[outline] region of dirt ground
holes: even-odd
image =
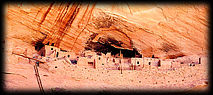
[[[64,89],[68,91],[100,91],[104,90],[115,91],[119,91],[123,90],[128,91],[142,91],[144,90],[169,91],[173,90],[178,91],[198,90],[200,91],[207,90],[208,85],[204,82],[208,81],[208,67],[207,60],[201,64],[197,64],[194,66],[190,66],[185,64],[181,64],[181,67],[176,69],[166,70],[159,68],[159,70],[155,69],[151,69],[145,68],[141,70],[123,70],[121,75],[121,70],[110,70],[97,68],[97,69],[92,68],[88,67],[73,65],[68,64],[60,61],[61,67],[56,68],[52,69],[48,69],[47,64],[42,64],[38,67],[39,73],[42,83],[42,85],[45,91],[49,91],[54,88]],[[32,60],[30,64],[26,58],[25,61],[17,63],[8,63],[5,65],[4,78],[5,82],[5,87],[4,87],[6,91],[27,91],[31,90],[35,91],[39,91],[39,88],[35,74],[34,68],[33,67],[35,63]]]

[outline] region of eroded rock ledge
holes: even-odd
[[[50,44],[54,43],[54,46],[61,48],[65,50],[72,51],[78,54],[86,48],[91,35],[96,34],[92,42],[97,43],[106,44],[114,47],[120,49],[132,50],[134,49],[145,56],[150,56],[154,54],[158,57],[165,57],[183,55],[188,55],[199,54],[204,55],[208,53],[208,5],[204,4],[174,4],[169,5],[165,4],[136,4],[132,3],[112,4],[86,3],[75,2],[71,3],[56,3],[27,4],[23,3],[15,4],[9,4],[5,6],[7,10],[5,15],[6,21],[6,39],[14,38],[34,46],[39,41],[45,44],[49,43]],[[5,43],[10,43],[9,40]],[[94,48],[95,46],[89,48]]]

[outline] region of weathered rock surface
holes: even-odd
[[[5,15],[6,21],[5,23],[6,27],[6,39],[18,39],[22,42],[27,43],[33,47],[38,41],[40,41],[45,44],[49,43],[66,50],[72,51],[78,54],[85,49],[88,40],[92,34],[96,33],[96,35],[92,41],[104,44],[107,43],[114,47],[119,48],[132,50],[133,48],[135,49],[145,56],[150,56],[153,54],[158,57],[168,57],[168,55],[185,55],[200,54],[204,55],[208,53],[208,5],[202,4],[148,4],[124,3],[120,4],[112,3],[113,4],[91,3],[76,3],[45,3],[33,4],[27,3],[11,4],[5,5],[6,11]],[[6,40],[6,43],[12,43],[10,42]],[[113,40],[110,43],[109,39]]]
[[[116,3],[107,4],[97,3],[43,3],[36,4],[24,3],[12,4],[10,3],[5,6],[5,43],[6,61],[4,74],[5,78],[5,89],[14,91],[19,90],[39,90],[33,66],[35,62],[20,56],[11,53],[14,52],[26,55],[32,57],[33,54],[37,53],[34,46],[39,43],[47,44],[48,43],[65,50],[73,51],[78,54],[86,48],[89,48],[103,50],[101,45],[105,46],[109,45],[116,48],[128,50],[136,50],[145,56],[149,57],[154,53],[156,57],[171,58],[177,57],[175,56],[194,55],[187,63],[198,59],[198,57],[202,56],[201,64],[197,64],[194,66],[189,66],[184,64],[179,68],[174,70],[164,71],[163,70],[145,69],[137,71],[124,70],[122,75],[119,70],[108,70],[96,69],[72,65],[58,61],[46,64],[41,64],[39,68],[39,73],[43,84],[44,90],[48,90],[52,88],[64,88],[70,90],[80,90],[84,89],[101,90],[121,90],[125,91],[141,89],[146,90],[150,88],[158,90],[163,88],[170,89],[174,89],[187,90],[197,86],[199,87],[195,89],[207,88],[207,84],[202,85],[204,79],[208,81],[208,64],[206,56],[208,52],[208,6],[204,4],[148,4],[124,3],[120,4]],[[185,60],[190,59],[186,56],[184,57],[176,59],[178,60]]]

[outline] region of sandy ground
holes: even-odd
[[[208,72],[207,63],[199,64],[194,65],[196,66],[189,66],[183,63],[181,67],[174,70],[161,70],[159,67],[159,70],[155,69],[148,69],[148,68],[140,70],[123,70],[123,74],[118,70],[95,69],[86,67],[82,67],[75,65],[65,64],[59,63],[66,67],[63,69],[55,68],[55,70],[49,70],[44,68],[46,64],[41,64],[38,68],[43,87],[45,91],[49,91],[52,88],[62,88],[69,91],[71,90],[74,91],[103,91],[101,90],[120,91],[124,90],[126,91],[147,90],[167,91],[170,90],[181,91],[190,90],[199,86],[205,86],[198,89],[199,90],[206,90],[207,88],[205,81],[208,81]],[[35,74],[34,67],[33,69],[34,63],[29,63],[9,63],[5,65],[5,70],[4,74],[5,82],[5,87],[6,91],[27,91],[31,90],[35,91],[39,91],[39,88]]]

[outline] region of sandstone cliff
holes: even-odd
[[[206,55],[208,52],[208,11],[209,13],[208,5],[204,4],[150,4],[124,3],[121,4],[117,3],[106,4],[95,2],[97,3],[79,3],[81,2],[63,3],[54,2],[52,3],[34,3],[36,4],[27,3],[9,4],[5,5],[5,25],[6,29],[5,33],[6,44],[14,43],[21,48],[27,47],[18,43],[25,43],[32,48],[39,42],[45,44],[49,43],[50,44],[54,43],[54,46],[67,50],[72,51],[78,54],[86,48],[86,47],[99,49],[104,47],[100,47],[100,45],[109,45],[119,49],[136,50],[145,56],[150,56],[153,54],[158,57],[167,57],[172,55],[179,56],[199,54]],[[14,47],[7,45],[6,49]],[[88,45],[89,43],[93,43],[93,45]]]

